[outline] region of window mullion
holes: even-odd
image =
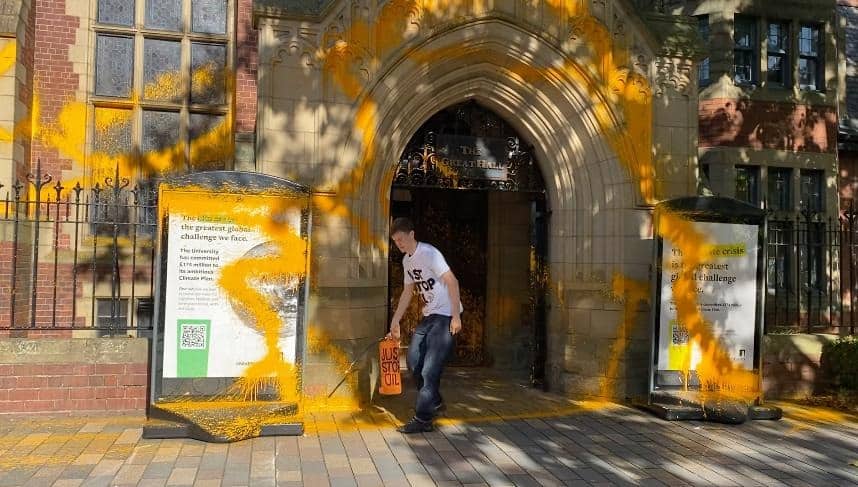
[[[763,28],[760,31],[761,35],[758,36],[757,49],[760,54],[757,65],[760,72],[759,83],[761,86],[764,82],[767,87],[769,83],[769,65],[768,60],[770,55],[778,53],[774,50],[773,53],[769,54],[769,40],[771,25],[769,22],[764,21],[759,26]]]

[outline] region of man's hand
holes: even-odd
[[[455,335],[461,331],[462,327],[461,317],[458,315],[452,317],[450,324],[450,334]]]
[[[387,338],[395,340],[398,342],[400,339],[401,334],[400,333],[400,324],[397,322],[392,322],[389,333],[386,336]]]

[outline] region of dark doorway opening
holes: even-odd
[[[534,386],[544,386],[547,270],[546,264],[549,211],[546,204],[543,180],[527,146],[504,120],[473,100],[442,110],[425,123],[412,138],[396,165],[396,175],[391,191],[390,217],[408,216],[415,222],[417,239],[434,245],[443,253],[460,283],[463,306],[463,332],[457,337],[455,353],[450,365],[467,366],[489,366],[506,372],[526,374]],[[403,286],[402,255],[394,245],[389,248],[389,319],[395,309]],[[420,317],[418,304],[415,298],[402,322],[403,342],[406,346]]]

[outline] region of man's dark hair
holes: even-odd
[[[414,224],[409,218],[405,217],[398,217],[392,222],[390,231],[391,235],[392,235],[398,232],[407,233],[414,231]]]

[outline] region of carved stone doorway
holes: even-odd
[[[528,373],[533,384],[541,384],[544,370],[545,330],[544,295],[547,227],[544,184],[529,149],[503,119],[472,100],[444,109],[428,120],[414,135],[396,165],[396,174],[391,192],[391,217],[408,216],[415,222],[417,239],[430,243],[442,252],[459,280],[463,305],[463,331],[457,338],[452,365],[485,366]],[[393,313],[402,288],[402,254],[391,244],[389,258],[389,315]],[[420,317],[416,298],[402,322],[403,342],[406,346]]]

